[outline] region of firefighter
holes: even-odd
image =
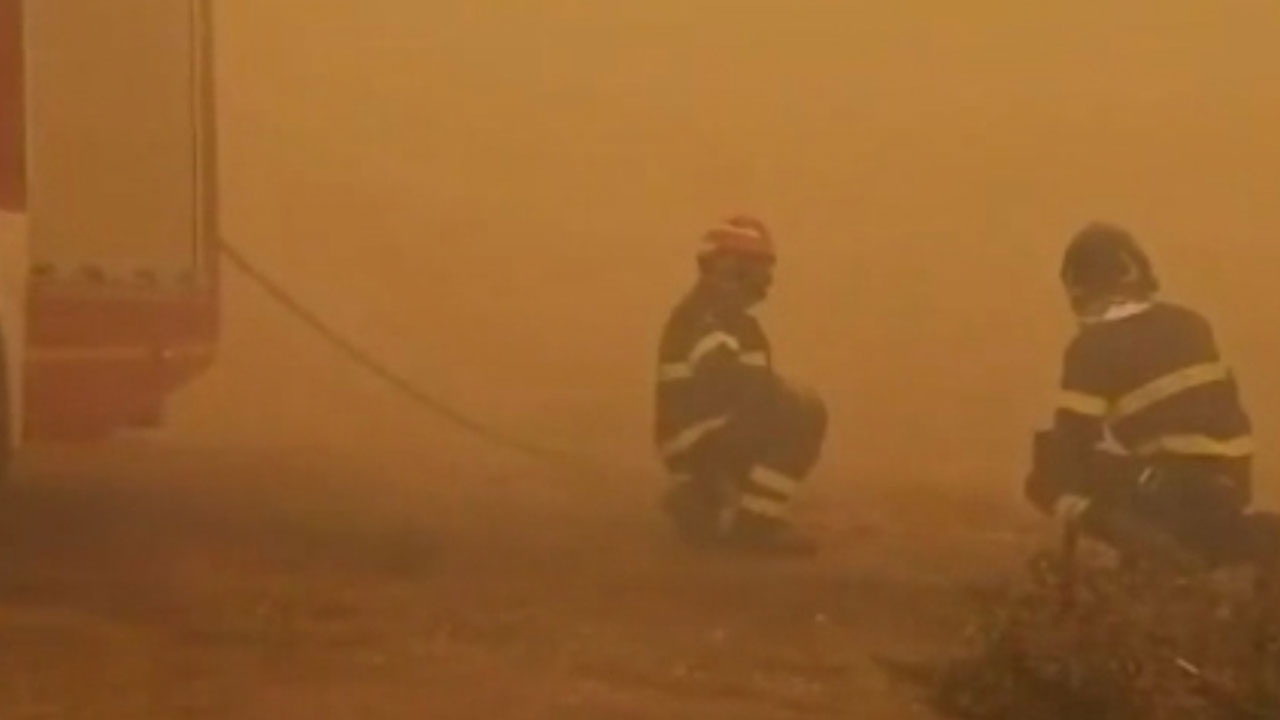
[[[698,280],[669,316],[660,341],[656,389],[655,438],[659,454],[673,481],[662,502],[681,537],[694,544],[806,555],[817,549],[813,541],[795,528],[788,517],[789,506],[801,484],[817,462],[826,430],[826,408],[814,394],[794,388],[774,372],[768,338],[750,310],[766,298],[774,276],[775,254],[770,232],[757,218],[736,215],[705,233],[697,256]]]
[[[1033,466],[1025,487],[1028,498],[1044,513],[1067,518],[1088,535],[1113,547],[1126,561],[1159,558],[1185,570],[1259,560],[1273,567],[1277,545],[1275,523],[1269,515],[1247,513],[1251,497],[1252,432],[1234,374],[1220,354],[1209,322],[1194,310],[1156,298],[1160,286],[1149,259],[1129,232],[1115,225],[1092,222],[1072,237],[1061,262],[1060,277],[1080,328],[1064,353],[1059,398],[1051,430],[1036,433]]]

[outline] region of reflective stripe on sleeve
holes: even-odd
[[[1108,404],[1107,399],[1080,392],[1065,389],[1058,392],[1057,408],[1085,416],[1101,418],[1106,416],[1108,411]]]
[[[740,350],[740,344],[736,338],[724,331],[713,331],[702,338],[695,344],[689,355],[688,364],[693,368],[703,357],[721,347],[727,347],[736,353]]]
[[[729,421],[729,416],[718,416],[695,423],[682,430],[669,440],[662,444],[660,450],[662,457],[668,459],[689,450],[709,434],[725,426]]]

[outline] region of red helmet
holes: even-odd
[[[766,226],[759,219],[744,215],[738,215],[729,218],[709,230],[704,234],[699,254],[700,258],[722,254],[728,254],[775,259],[775,254],[771,236]]]

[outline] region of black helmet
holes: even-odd
[[[1095,221],[1081,229],[1072,239],[1064,255],[1060,271],[1060,279],[1075,303],[1084,303],[1112,296],[1146,299],[1160,289],[1148,257],[1128,231],[1118,226]]]

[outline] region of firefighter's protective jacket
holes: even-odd
[[[1084,325],[1065,351],[1053,432],[1055,443],[1080,457],[1093,452],[1104,440],[1116,443],[1123,452],[1151,464],[1192,463],[1229,468],[1246,466],[1253,452],[1251,422],[1241,403],[1235,375],[1221,357],[1209,322],[1198,313],[1170,303],[1154,302],[1116,306],[1104,317]]]
[[[660,455],[671,469],[679,468],[688,457],[711,438],[732,431],[735,424],[768,400],[774,383],[769,342],[758,320],[749,313],[725,313],[717,310],[705,288],[697,287],[674,308],[666,324],[660,341],[656,383],[655,441]]]

